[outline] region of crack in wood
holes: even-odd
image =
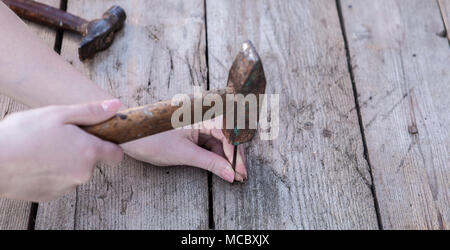
[[[349,48],[349,45],[345,28],[345,23],[342,9],[341,0],[336,0],[335,2],[339,18],[339,21],[344,42],[346,51],[348,70],[350,75],[355,103],[360,130],[364,151],[364,157],[368,165],[370,178],[371,178],[371,183],[374,183],[374,180],[372,168],[369,157],[368,149],[365,134],[364,127],[361,114],[361,108],[359,105],[355,79],[354,74],[354,68],[352,63],[352,59]],[[379,229],[383,229],[383,225],[380,210],[377,196],[375,188],[375,185],[371,184],[371,191],[373,199]]]
[[[173,58],[172,51],[167,47],[168,52],[169,56],[170,69],[169,72],[167,82],[167,86],[168,90],[170,88],[170,84],[172,76],[173,76],[174,70]]]

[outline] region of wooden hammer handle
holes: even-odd
[[[96,125],[82,127],[85,131],[98,137],[104,140],[110,141],[119,144],[127,142],[148,136],[174,129],[171,122],[172,114],[184,104],[179,102],[179,105],[172,105],[170,100],[165,101],[138,107],[125,110],[118,113],[112,118],[106,121]],[[203,96],[210,94],[217,94],[221,97],[223,105],[225,104],[226,94],[230,94],[234,92],[229,88],[224,89],[205,92],[204,91]],[[201,122],[194,119],[194,96],[190,96],[191,110],[191,120],[190,124]],[[202,108],[202,118],[204,114],[210,107],[201,106]],[[216,115],[223,115],[223,108],[221,113]]]
[[[23,18],[31,21],[39,23],[56,28],[74,31],[79,33],[84,36],[86,35],[86,30],[88,22],[86,20],[61,10],[45,4],[34,1],[28,0],[1,0],[12,10],[18,15]]]

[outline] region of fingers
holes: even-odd
[[[110,142],[104,141],[93,136],[89,135],[90,136],[91,136],[93,141],[92,144],[95,148],[93,154],[95,154],[96,160],[95,158],[96,163],[101,162],[105,163],[109,165],[118,165],[121,161],[123,158],[123,151],[121,147],[117,145]]]
[[[242,182],[247,180],[248,178],[246,167],[245,159],[245,155],[243,145],[239,145],[238,147],[236,165],[236,180]],[[239,177],[243,178],[241,179],[243,180],[238,180]]]
[[[243,159],[244,157],[243,148],[242,150],[242,145],[239,145],[238,148],[236,158],[237,156],[235,169],[236,173],[235,180],[241,182],[243,182],[247,180],[247,173],[245,164]],[[223,142],[222,140],[223,145],[223,149],[225,154],[227,158],[230,162],[233,162],[234,145],[229,145],[225,139]]]
[[[220,177],[228,182],[233,183],[235,175],[230,163],[224,158],[217,154],[204,149],[193,143],[190,142],[183,146],[185,151],[184,154],[186,158],[184,162],[188,165],[198,167],[209,171]]]
[[[213,129],[222,129],[223,125],[222,127],[223,120],[223,116],[218,116],[218,117],[208,120],[202,122],[201,126],[200,124],[200,129],[212,130]]]
[[[121,104],[118,99],[113,99],[111,100],[107,100],[100,102],[85,104],[62,106],[59,110],[62,114],[64,123],[79,125],[91,125],[99,123],[108,119],[115,115],[119,109]],[[93,152],[95,162],[103,162],[110,165],[117,165],[123,159],[123,151],[119,146],[103,140],[91,135],[87,135],[90,139],[90,144],[93,145]]]
[[[220,141],[212,137],[208,139],[203,145],[210,150],[215,153],[224,158],[226,157],[224,153],[221,141]]]
[[[93,125],[99,123],[108,119],[115,115],[119,109],[121,104],[118,99],[113,99],[100,102],[91,103],[87,104],[71,105],[63,107],[61,110],[63,117],[64,122],[67,123],[79,125]]]
[[[93,136],[88,135],[91,137],[85,145],[84,150],[78,157],[84,160],[80,161],[81,167],[73,168],[75,172],[72,178],[74,184],[79,185],[87,183],[91,179],[95,166],[100,162],[110,165],[118,165],[123,157],[123,153],[122,149],[118,146],[114,144],[107,142],[101,140]]]
[[[199,130],[201,134],[209,135],[215,138],[221,142],[222,146],[223,153],[229,162],[232,163],[233,161],[234,146],[228,143],[221,129],[209,129],[203,128]],[[239,145],[238,150],[236,162],[236,173],[235,180],[240,182],[247,181],[247,173],[245,163],[245,155],[243,149],[243,145]],[[211,149],[213,147],[207,147]],[[209,145],[204,144],[207,146]]]

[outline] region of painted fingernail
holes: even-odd
[[[231,183],[233,183],[234,179],[234,172],[232,168],[230,167],[232,166],[227,165],[227,166],[222,172],[221,177],[225,180]]]
[[[120,106],[121,105],[119,100],[117,99],[113,99],[111,100],[107,100],[102,102],[101,105],[105,112],[110,112],[118,110]]]

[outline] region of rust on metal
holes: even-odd
[[[94,20],[88,23],[86,29],[86,34],[82,40],[79,49],[79,54],[80,60],[88,59],[93,57],[96,53],[100,51],[105,50],[110,47],[114,39],[115,33],[123,27],[126,18],[126,14],[124,10],[119,6],[113,6],[104,13],[102,18]]]
[[[84,35],[88,21],[61,10],[45,4],[34,1],[24,0],[1,0],[12,10],[18,15],[23,18],[28,20],[55,28],[73,31]]]
[[[34,1],[28,0],[1,0],[18,15],[23,18],[31,21],[55,28],[76,32],[83,36],[80,46],[78,50],[80,60],[92,58],[97,52],[102,51],[110,47],[114,39],[115,33],[123,27],[126,17],[125,11],[119,6],[114,6],[109,9],[103,14],[102,18],[89,21],[48,5]]]
[[[244,95],[253,94],[257,96],[257,120],[259,120],[259,109],[260,111],[259,95],[265,93],[266,81],[262,63],[260,58],[255,48],[251,42],[247,41],[241,46],[241,50],[236,57],[229,72],[229,74],[227,86],[232,88],[234,93],[238,94],[239,93]],[[226,129],[226,121],[227,115],[224,115],[223,124],[223,132],[229,143],[235,145],[235,146],[246,142],[252,140],[256,132],[256,129],[250,129],[249,124],[250,114],[249,116],[250,109],[245,109],[245,118],[238,117],[245,120],[245,129],[239,129],[237,126],[238,116],[237,107],[237,103],[234,104],[234,129]]]

